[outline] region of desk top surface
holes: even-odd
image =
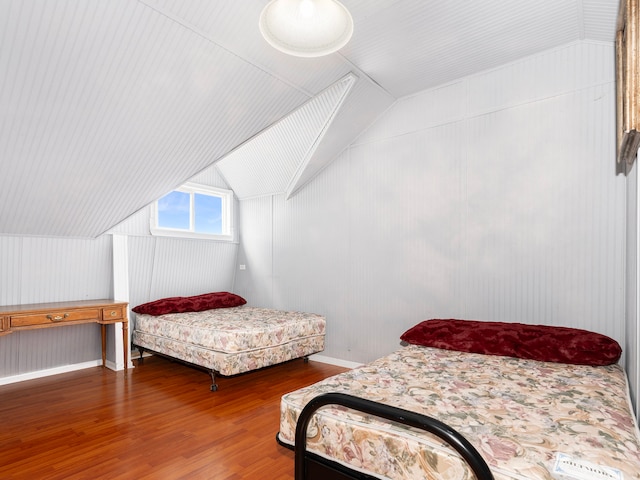
[[[129,303],[112,299],[94,299],[92,300],[85,300],[73,301],[40,303],[0,306],[0,315],[4,315],[14,313],[19,313],[39,311],[62,310],[76,309],[107,306],[122,305],[126,305]]]

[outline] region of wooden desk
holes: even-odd
[[[88,323],[97,323],[101,325],[102,352],[102,365],[105,366],[106,360],[106,324],[122,323],[123,336],[124,366],[126,371],[128,364],[128,332],[127,303],[107,299],[70,302],[62,302],[5,306],[0,306],[0,336],[16,331],[55,327]]]

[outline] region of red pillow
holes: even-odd
[[[450,319],[433,319],[424,321],[407,330],[400,338],[407,343],[458,351],[505,356],[551,362],[597,366],[613,364],[619,360],[622,350],[616,341],[602,334],[574,328],[515,323],[493,322]]]
[[[227,292],[215,292],[195,296],[183,297],[173,297],[165,298],[139,305],[131,310],[136,313],[145,314],[156,316],[172,313],[195,312],[213,309],[234,307],[246,304],[246,300],[240,296]]]

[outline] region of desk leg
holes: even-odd
[[[128,344],[129,340],[128,329],[128,321],[123,321],[122,323],[123,341],[123,347],[124,365],[124,369],[127,370],[128,368],[128,349],[129,345]]]
[[[106,326],[105,324],[101,324],[101,335],[102,355],[102,366],[105,367],[106,365]]]

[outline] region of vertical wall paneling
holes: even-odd
[[[240,241],[235,276],[234,291],[243,296],[250,306],[273,307],[273,197],[265,196],[240,202],[241,209],[240,220]],[[239,265],[244,265],[245,269],[241,271]],[[246,243],[242,240],[246,238]]]
[[[625,341],[623,345],[623,352],[626,362],[626,368],[636,415],[640,412],[640,399],[638,393],[640,386],[640,317],[638,309],[640,302],[640,269],[638,263],[640,256],[640,195],[638,195],[638,169],[634,167],[627,176],[627,206],[626,210],[627,220],[626,245],[626,309],[625,313],[626,327]]]
[[[20,303],[21,299],[21,281],[20,283],[22,265],[23,249],[24,243],[21,237],[8,236],[10,237],[0,236],[0,305],[12,305]]]
[[[154,272],[154,264],[156,241],[156,237],[148,236],[128,236],[128,264],[130,296],[129,299],[131,308],[142,303],[155,299],[151,297],[151,285]],[[131,329],[135,321],[135,313],[130,320],[132,324]]]
[[[153,274],[151,281],[150,298],[155,299],[171,296],[190,295],[205,293],[209,291],[225,290],[230,288],[234,265],[236,244],[228,242],[213,242],[200,240],[155,238],[155,242]]]
[[[470,233],[465,246],[469,260],[470,277],[476,281],[465,290],[470,309],[483,317],[504,320],[516,318],[531,323],[551,323],[582,327],[592,330],[603,330],[619,339],[624,337],[623,324],[610,320],[623,317],[622,277],[624,237],[619,233],[624,221],[624,203],[620,178],[611,177],[607,164],[603,161],[613,140],[602,121],[612,119],[611,90],[596,87],[511,108],[508,115],[501,111],[468,120],[470,150],[483,153],[482,161],[468,161],[467,190],[469,214],[466,228]],[[532,124],[530,119],[545,117],[545,121]],[[490,299],[491,304],[473,305],[476,301],[484,302]],[[492,131],[504,133],[498,141]],[[590,292],[593,288],[599,292],[594,297]],[[610,279],[600,284],[596,279]]]
[[[23,250],[24,245],[22,237],[8,237],[0,236],[0,304],[5,305],[12,305],[20,303],[21,292],[20,288],[21,284],[20,278],[21,278]],[[15,337],[16,334],[11,334],[0,337],[0,378],[10,374],[15,374],[19,372],[21,363],[20,354],[20,339]]]
[[[632,397],[635,396],[635,408],[636,416],[640,415],[640,307],[640,206],[640,196],[638,182],[638,169],[636,166],[635,173],[632,177],[633,183],[632,197],[635,208],[634,216],[635,224],[630,222],[635,233],[635,241],[630,244],[636,247],[634,248],[635,254],[631,256],[632,260],[627,259],[627,265],[632,265],[635,271],[635,282],[632,283],[632,289],[627,288],[627,298],[634,299],[633,307],[628,314],[628,321],[632,322],[627,332],[627,368],[630,373],[631,383],[631,391]]]
[[[332,317],[345,300],[344,296],[350,293],[348,272],[349,252],[346,232],[349,228],[349,218],[341,213],[346,203],[350,202],[351,198],[343,196],[333,196],[324,194],[327,184],[334,188],[337,184],[348,179],[349,164],[347,151],[336,160],[336,167],[322,172],[317,180],[305,186],[304,191],[314,191],[311,195],[297,195],[286,200],[284,196],[273,197],[273,276],[279,280],[273,286],[274,307],[281,308],[305,309]],[[306,278],[306,282],[299,282],[299,278]]]
[[[11,304],[67,301],[106,298],[112,295],[111,238],[106,236],[93,239],[30,237],[0,237],[0,267],[2,304]],[[78,365],[97,365],[100,359],[100,327],[94,323],[61,328],[16,332],[0,338],[0,378],[22,378],[27,375]]]
[[[242,230],[239,263],[247,262],[247,270],[238,272],[235,283],[245,292],[264,299],[270,292],[277,308],[300,308],[327,314],[327,343],[324,356],[363,363],[397,348],[402,331],[425,318],[452,317],[572,326],[598,331],[624,342],[624,246],[625,242],[624,179],[615,177],[611,168],[615,142],[613,51],[610,45],[582,42],[561,47],[397,101],[393,107],[293,198],[285,200],[279,196],[241,201]]]
[[[20,277],[21,287],[21,297],[19,303],[31,303],[105,298],[110,296],[112,283],[111,256],[111,238],[106,236],[95,239],[74,239],[31,237],[23,237],[22,271]]]

